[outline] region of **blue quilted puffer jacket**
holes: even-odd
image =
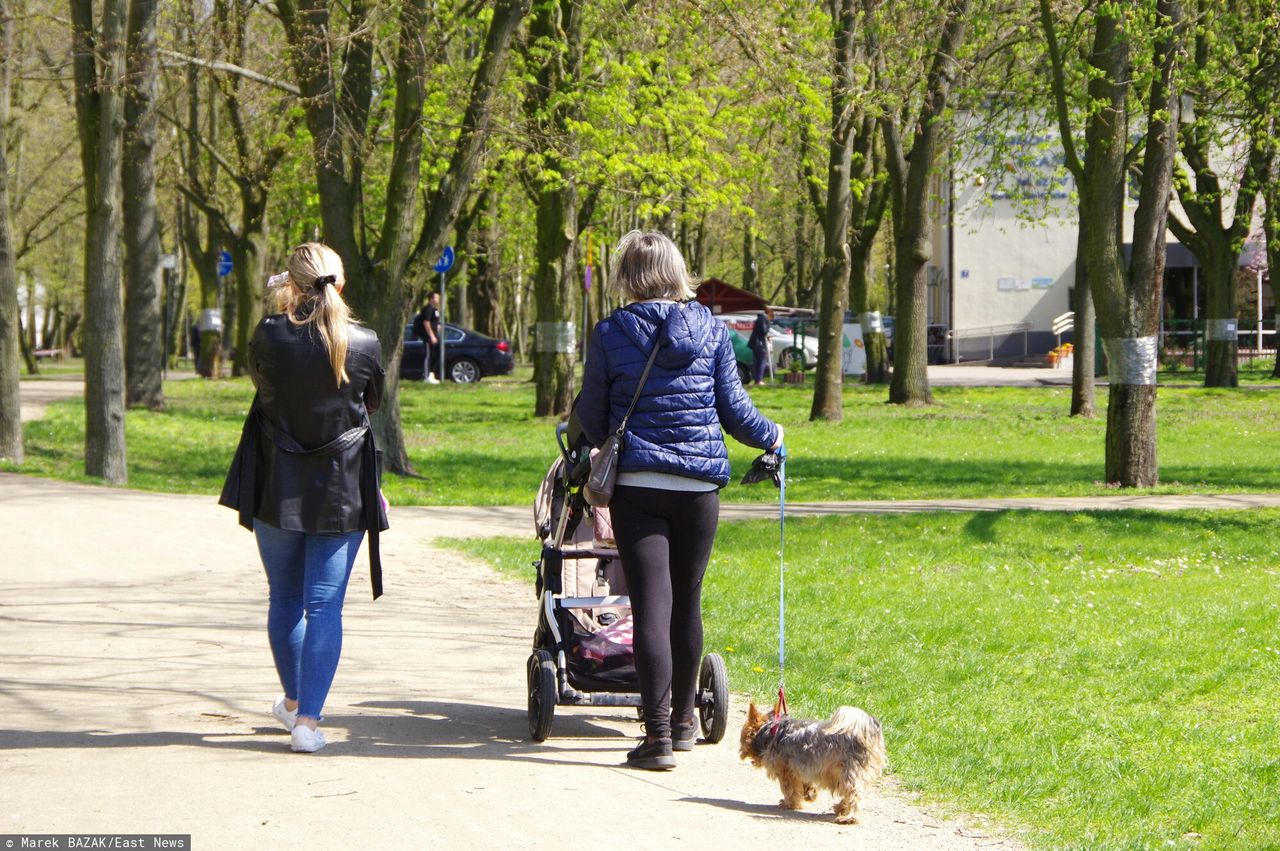
[[[618,472],[660,472],[726,485],[731,474],[722,430],[746,445],[766,449],[776,442],[779,428],[757,410],[741,384],[726,328],[703,304],[636,303],[620,309],[596,325],[590,340],[581,391],[575,411],[586,437],[597,447],[617,428],[631,401],[655,338],[662,346],[629,422]]]

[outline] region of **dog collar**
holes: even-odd
[[[757,750],[761,749],[765,744],[777,738],[781,731],[782,723],[782,718],[776,717],[760,729],[756,735],[756,744]]]

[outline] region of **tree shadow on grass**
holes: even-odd
[[[1272,531],[1280,531],[1280,515],[1272,515],[1263,520],[1252,510],[1219,510],[1191,509],[1183,511],[1165,511],[1146,509],[1110,509],[1097,511],[1052,512],[1029,510],[1004,510],[975,512],[964,525],[964,531],[972,540],[990,543],[997,540],[999,529],[1008,522],[1033,523],[1044,533],[1052,526],[1060,526],[1064,533],[1079,535],[1081,530],[1072,529],[1073,518],[1084,516],[1089,519],[1088,537],[1094,541],[1112,536],[1131,535],[1139,528],[1143,536],[1157,540],[1166,534],[1200,530],[1211,531],[1216,535],[1226,530],[1266,535],[1268,526]]]
[[[926,458],[917,456],[826,458],[804,454],[787,457],[787,496],[797,500],[832,499],[821,491],[836,488],[848,499],[983,497],[1006,494],[1033,494],[1046,495],[1092,493],[1115,495],[1117,491],[1104,489],[1099,483],[1105,474],[1100,449],[1097,462],[1063,461],[1029,461],[1006,458]],[[1223,466],[1165,465],[1161,467],[1161,480],[1216,490],[1242,490],[1275,491],[1278,472],[1276,466],[1237,467]]]
[[[1091,483],[1103,474],[1101,465],[1047,461],[1018,461],[1002,459],[971,459],[955,460],[915,457],[833,458],[793,457],[788,458],[789,496],[794,491],[796,500],[815,500],[827,498],[821,491],[834,487],[846,495],[841,498],[877,499],[895,496],[917,498],[966,497],[986,497],[1002,493],[1049,493],[1068,488],[1078,492],[1082,483]]]

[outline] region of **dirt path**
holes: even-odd
[[[26,422],[42,418],[49,403],[66,399],[84,396],[84,378],[78,374],[64,377],[31,378],[20,381],[20,420]]]
[[[798,814],[778,810],[775,784],[739,761],[733,743],[696,748],[672,773],[656,775],[621,768],[624,752],[639,731],[631,709],[568,709],[558,712],[552,738],[540,746],[527,741],[524,672],[535,612],[532,589],[431,545],[437,535],[527,533],[488,511],[393,509],[393,532],[383,539],[389,586],[383,600],[370,602],[363,556],[351,583],[343,661],[326,710],[330,747],[313,757],[288,754],[286,736],[264,712],[277,691],[264,632],[264,584],[252,537],[209,498],[146,494],[0,474],[0,768],[0,833],[119,832],[191,833],[196,848],[562,847],[568,842],[606,843],[623,847],[947,849],[1018,848],[1017,843],[975,825],[945,820],[912,805],[886,783],[865,801],[863,825],[839,828],[822,809]]]

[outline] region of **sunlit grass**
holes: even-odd
[[[754,389],[752,394],[763,411],[785,425],[790,454],[790,498],[799,501],[1098,494],[1108,492],[1103,480],[1105,412],[1090,420],[1067,417],[1070,388],[935,388],[936,405],[912,410],[885,404],[885,389],[847,385],[843,423],[809,423],[811,388],[778,386]],[[404,384],[400,395],[408,454],[418,477],[386,477],[386,494],[397,504],[527,504],[555,455],[554,420],[533,417],[534,394],[525,369],[520,376],[471,386]],[[1159,395],[1158,432],[1162,492],[1273,491],[1280,480],[1280,427],[1276,414],[1277,391],[1268,389],[1210,390],[1199,388],[1162,388]],[[130,411],[126,420],[131,486],[143,489],[213,494],[219,490],[253,392],[247,380],[213,381],[191,380],[166,383],[166,412]],[[50,405],[45,419],[26,425],[27,457],[23,472],[74,480],[83,477],[83,403],[73,400]],[[729,501],[767,501],[776,498],[767,489],[731,487],[723,494]],[[729,441],[735,476],[741,476],[757,452]]]
[[[892,772],[908,787],[930,799],[1028,828],[1031,844],[1056,848],[1280,848],[1280,511],[1245,512],[991,513],[832,517],[787,521],[786,684],[793,712],[818,717],[847,702],[869,709],[885,723]],[[727,657],[732,690],[770,703],[778,684],[778,524],[723,523],[705,585],[707,647]],[[531,585],[536,541],[507,539],[451,542]],[[532,601],[526,615],[531,633],[535,613]]]

